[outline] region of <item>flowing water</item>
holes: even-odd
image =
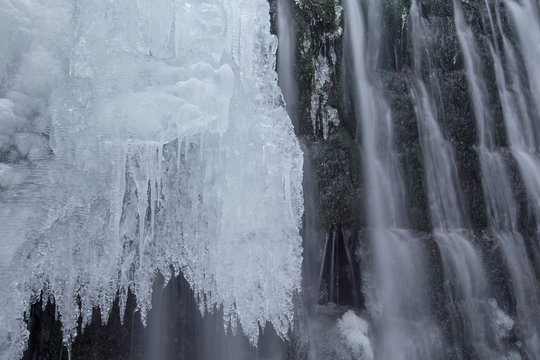
[[[439,92],[440,86],[435,69],[431,67],[434,62],[432,58],[433,27],[425,19],[416,1],[413,0],[410,12],[415,62],[415,85],[413,89],[420,137],[420,142],[424,156],[424,167],[434,235],[440,251],[445,275],[444,285],[446,306],[450,315],[452,341],[456,347],[454,358],[465,359],[469,347],[477,358],[488,359],[500,356],[504,349],[503,340],[496,329],[498,325],[496,322],[499,317],[507,317],[498,307],[490,291],[490,286],[479,251],[471,241],[473,236],[467,237],[467,216],[464,209],[456,161],[452,145],[445,139],[438,121],[436,102],[428,91],[422,76],[423,66],[427,66],[428,80],[431,88]],[[456,7],[456,25],[462,26],[462,17],[458,3]],[[458,27],[458,36],[460,40],[465,36]]]
[[[295,70],[297,45],[296,42],[296,32],[293,9],[295,3],[289,0],[277,0],[277,35],[279,39],[279,43],[277,59],[278,83],[286,103],[286,109],[296,128],[298,127],[297,112],[298,91],[297,87]]]
[[[363,258],[364,264],[372,263],[372,268],[366,268],[364,292],[367,298],[367,306],[374,319],[375,333],[374,337],[376,358],[390,359],[437,358],[442,348],[441,331],[430,316],[428,296],[427,259],[421,241],[410,232],[402,229],[407,223],[404,208],[404,188],[399,168],[398,156],[394,148],[392,115],[383,97],[376,78],[377,55],[381,36],[382,4],[378,1],[364,1],[346,0],[345,5],[345,37],[349,47],[353,71],[358,140],[361,145],[363,166],[368,197],[366,201],[369,217],[369,245],[373,251],[372,259]]]
[[[494,146],[494,125],[489,118],[486,103],[485,86],[481,77],[482,65],[473,38],[463,21],[461,25],[465,32],[469,32],[462,42],[462,48],[468,60],[467,70],[470,83],[480,84],[476,87],[471,86],[477,120],[484,130],[480,135],[480,153],[482,158],[484,191],[488,200],[488,210],[490,225],[501,246],[506,265],[512,281],[516,315],[520,325],[519,335],[525,345],[526,353],[533,358],[540,358],[538,332],[539,315],[538,308],[539,296],[533,264],[530,259],[523,236],[519,233],[518,218],[519,211],[511,190],[507,170],[501,155]],[[526,164],[522,150],[529,146],[534,152],[534,144],[538,138],[532,127],[530,111],[526,107],[526,101],[522,98],[524,92],[517,87],[512,95],[510,87],[522,85],[515,72],[512,81],[504,75],[502,55],[507,58],[507,66],[516,71],[516,55],[511,47],[507,38],[502,32],[501,17],[498,7],[493,7],[485,1],[487,16],[486,22],[494,39],[500,35],[502,39],[502,48],[496,40],[489,43],[490,54],[492,58],[509,141],[511,145],[511,150],[517,160],[526,183],[529,196],[535,196],[534,180],[526,180],[535,176],[536,169]],[[509,6],[512,16],[526,16],[533,20],[532,26],[538,26],[538,11],[534,4],[527,2],[521,7]],[[530,68],[529,59],[527,70],[531,73],[531,86],[536,86],[535,69]],[[524,36],[522,26],[518,25],[519,37]],[[529,37],[538,36],[532,30]],[[537,210],[533,210],[536,220],[538,215]],[[533,52],[523,56],[534,56]],[[525,51],[535,51],[534,47]],[[530,11],[524,14],[523,10]]]

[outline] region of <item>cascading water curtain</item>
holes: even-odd
[[[375,347],[375,357],[383,359],[431,359],[441,352],[443,342],[440,329],[430,315],[427,257],[421,240],[412,232],[406,230],[408,221],[404,201],[404,188],[399,159],[394,143],[392,115],[382,91],[378,86],[377,71],[379,49],[381,45],[383,6],[378,0],[346,0],[345,5],[346,21],[345,30],[354,76],[355,112],[359,145],[364,155],[362,161],[364,175],[368,190],[367,208],[370,246],[373,250],[368,257],[361,260],[364,264],[374,263],[372,267],[363,269],[365,286],[363,290],[367,299],[367,307],[373,318],[374,327],[372,337]]]

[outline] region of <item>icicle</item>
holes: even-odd
[[[19,145],[30,144],[31,162],[18,164],[25,176],[10,191],[1,186],[1,209],[9,207],[11,224],[0,223],[0,233],[15,238],[6,259],[7,268],[0,284],[10,296],[2,299],[0,318],[6,319],[7,329],[0,329],[0,357],[18,358],[27,338],[26,325],[19,320],[24,307],[19,300],[41,290],[41,284],[50,284],[49,294],[57,299],[57,311],[65,324],[63,333],[73,341],[76,318],[81,315],[85,324],[90,321],[92,307],[100,306],[105,321],[118,291],[121,318],[126,307],[128,290],[134,292],[143,323],[151,306],[152,284],[157,271],[181,270],[200,301],[200,308],[222,306],[234,330],[239,324],[252,343],[256,343],[260,324],[271,321],[280,337],[288,336],[293,314],[292,296],[300,288],[302,193],[302,155],[281,99],[275,73],[269,70],[275,62],[275,38],[270,32],[269,5],[266,0],[218,0],[180,4],[166,0],[150,0],[80,3],[73,12],[71,0],[31,8],[8,0],[9,6],[0,6],[0,21],[9,27],[13,42],[0,42],[0,79],[6,94],[18,93],[13,99],[0,99],[0,127],[7,123]],[[263,163],[259,161],[266,145],[273,149]],[[48,128],[48,138],[20,133],[38,134]],[[20,109],[26,118],[16,116],[14,109]],[[81,309],[72,302],[80,295]],[[49,144],[47,151],[33,145]],[[50,24],[63,24],[52,29]]]

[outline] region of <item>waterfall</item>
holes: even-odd
[[[494,126],[487,110],[485,88],[481,74],[482,64],[477,52],[477,46],[461,15],[459,24],[467,36],[460,39],[467,62],[467,71],[474,101],[477,120],[485,130],[480,135],[480,145],[479,149],[482,160],[484,191],[488,200],[488,210],[490,225],[501,246],[506,266],[512,280],[512,290],[515,300],[515,311],[520,324],[519,336],[525,345],[527,353],[536,358],[540,357],[538,333],[539,315],[537,304],[540,300],[533,264],[531,263],[523,236],[519,231],[518,220],[519,211],[509,183],[507,170],[502,156],[494,146]],[[534,203],[535,186],[534,173],[537,169],[527,161],[527,150],[535,152],[535,144],[538,138],[523,96],[525,92],[517,72],[513,73],[513,79],[507,79],[504,73],[502,56],[506,57],[506,63],[512,71],[518,71],[516,63],[516,55],[502,29],[501,16],[497,6],[494,12],[487,0],[484,4],[487,14],[487,24],[493,37],[489,44],[490,55],[493,61],[495,76],[511,151],[517,160],[531,199]],[[538,11],[534,4],[527,2],[522,7],[511,4],[509,8],[513,16],[525,16],[531,20],[538,18]],[[516,23],[524,52],[529,52],[523,56],[535,56],[535,48],[527,49],[527,37],[539,35],[533,31],[524,38],[522,25]],[[535,69],[530,69],[530,59],[526,59],[528,63],[527,69],[531,74],[531,86],[534,87],[537,80],[534,76]],[[496,40],[498,36],[502,37],[502,49]],[[531,23],[532,27],[538,27],[538,19]],[[537,210],[533,210],[536,220],[539,220]]]
[[[526,189],[529,200],[530,213],[537,223],[540,218],[540,184],[539,180],[540,170],[540,164],[538,154],[538,140],[540,135],[538,127],[539,114],[534,99],[539,97],[537,68],[531,65],[528,56],[536,56],[534,52],[537,47],[535,37],[540,35],[531,30],[531,35],[524,34],[528,31],[524,29],[521,21],[529,18],[533,30],[539,26],[539,12],[537,7],[534,3],[527,1],[519,6],[505,3],[510,11],[520,42],[521,58],[503,30],[503,26],[500,11],[498,7],[493,10],[487,2],[486,7],[489,17],[489,22],[492,39],[489,44],[491,56],[493,61],[496,78],[497,88],[503,112],[503,117],[511,152],[518,164]],[[539,250],[538,237],[538,225],[532,247],[535,253]],[[536,254],[534,258],[536,271],[538,272],[539,262]],[[526,61],[525,71],[523,71],[522,61]],[[502,47],[498,42],[499,37],[501,37]],[[525,73],[527,80],[522,79]]]
[[[277,0],[277,33],[279,40],[279,44],[277,58],[278,82],[286,103],[286,109],[293,122],[296,122],[295,127],[298,128],[297,119],[297,111],[298,91],[296,81],[295,67],[296,59],[296,34],[295,23],[292,9],[294,5],[292,1],[286,0]]]
[[[428,91],[423,79],[424,65],[432,92],[442,91],[436,75],[437,69],[433,68],[433,35],[434,31],[415,0],[413,0],[410,11],[414,52],[415,75],[413,91],[420,137],[420,143],[424,156],[424,166],[433,230],[440,252],[445,276],[444,283],[445,301],[451,320],[451,337],[455,347],[455,358],[464,359],[468,357],[471,350],[480,359],[491,359],[496,354],[504,351],[503,338],[506,330],[494,331],[499,325],[497,322],[500,317],[510,319],[498,306],[492,294],[480,252],[472,242],[473,238],[471,233],[467,236],[467,215],[464,209],[455,156],[452,146],[444,137],[438,119],[436,102]],[[454,1],[456,26],[459,40],[463,42],[467,36],[463,29],[463,21],[459,3]],[[470,59],[466,57],[466,67],[470,68]],[[480,125],[481,132],[486,128]]]
[[[234,360],[270,359],[327,360],[540,360],[540,3],[536,0],[129,0],[89,1],[63,0],[0,0],[0,289],[0,359],[67,358],[112,358]]]
[[[404,209],[404,187],[399,168],[398,155],[394,148],[392,115],[375,78],[381,34],[380,26],[382,7],[379,1],[365,1],[347,0],[345,4],[345,34],[350,51],[354,77],[355,107],[357,122],[357,131],[363,154],[363,165],[368,197],[366,205],[369,210],[369,245],[373,250],[374,259],[362,259],[367,264],[373,262],[373,269],[365,269],[366,276],[364,292],[375,323],[375,358],[392,359],[435,358],[442,348],[441,331],[430,316],[428,296],[427,261],[422,242],[410,232],[403,229],[407,225]]]
[[[540,6],[537,1],[531,0],[525,0],[519,3],[514,1],[505,0],[503,2],[508,11],[516,33],[519,40],[520,50],[521,51],[529,79],[529,85],[532,93],[535,98],[540,95],[540,70],[538,66],[537,60],[540,56],[540,48],[537,46],[540,41]],[[536,141],[540,134],[536,125],[534,134]],[[538,110],[535,105],[534,113],[538,116]]]

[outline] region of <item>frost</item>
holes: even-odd
[[[20,124],[17,118],[13,112],[13,107],[14,105],[12,101],[8,99],[4,99],[0,98],[0,132],[5,135],[9,135],[14,133]]]
[[[315,69],[314,81],[311,98],[311,105],[310,114],[313,128],[315,132],[322,129],[323,138],[327,139],[329,132],[329,128],[330,124],[337,125],[339,124],[339,119],[337,109],[333,108],[327,104],[328,100],[328,87],[331,86],[330,69],[327,58],[323,55],[319,55],[316,62]]]
[[[22,183],[25,179],[25,175],[23,171],[18,170],[13,167],[6,164],[0,163],[0,189],[2,188],[7,189],[13,187]]]
[[[85,325],[91,320],[92,307],[100,306],[103,319],[107,320],[115,296],[120,293],[120,307],[124,309],[128,288],[136,294],[143,321],[150,307],[152,283],[158,271],[168,278],[181,270],[195,292],[203,312],[222,306],[226,324],[235,328],[239,324],[252,343],[256,343],[260,328],[270,321],[280,336],[286,338],[293,320],[293,294],[300,288],[302,192],[302,156],[277,86],[275,67],[276,38],[270,34],[269,6],[266,0],[147,1],[81,2],[66,0],[47,2],[29,0],[16,6],[9,0],[0,0],[0,21],[13,27],[8,34],[0,34],[0,233],[3,249],[0,259],[0,286],[5,289],[0,297],[0,359],[20,356],[28,335],[22,316],[32,302],[53,297],[62,323],[65,343],[69,345],[76,333],[79,315]]]
[[[338,110],[330,106],[326,106],[325,109],[324,119],[323,124],[324,128],[323,129],[324,137],[326,138],[328,137],[329,129],[329,124],[331,123],[335,125],[335,126],[339,125],[340,122],[338,114]]]
[[[339,117],[336,109],[329,105],[329,95],[334,86],[332,78],[334,68],[337,64],[337,56],[335,47],[343,33],[342,25],[338,25],[333,28],[325,31],[320,37],[323,42],[327,44],[323,49],[311,49],[313,44],[308,35],[306,36],[300,46],[300,53],[304,56],[312,59],[314,71],[310,91],[311,95],[310,104],[310,116],[312,123],[312,128],[315,135],[322,133],[323,139],[327,139],[329,134],[330,124],[339,125]],[[342,24],[343,8],[338,2],[333,2],[334,8],[334,24]],[[303,9],[302,11],[309,12],[310,5],[301,1],[297,1],[297,6]],[[312,52],[319,55],[315,58],[313,56]]]
[[[337,4],[335,6],[335,16],[336,22],[337,24],[341,24],[341,18],[343,14],[343,8],[341,5]],[[334,33],[330,37],[334,39],[340,37],[343,33],[343,29],[341,25],[334,31]]]

